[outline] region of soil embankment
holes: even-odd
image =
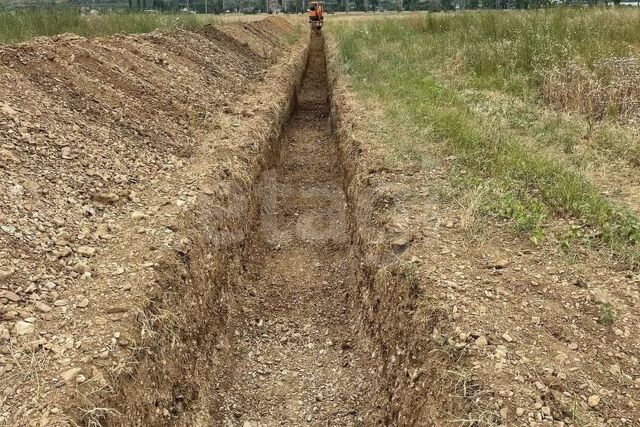
[[[217,374],[229,349],[225,323],[245,241],[253,223],[255,182],[289,112],[306,60],[307,42],[304,31],[284,18],[268,18],[260,22],[94,39],[65,36],[0,48],[0,316],[1,422],[11,425],[65,425],[71,422],[154,425],[176,421],[191,425],[208,423],[211,400],[223,376]]]

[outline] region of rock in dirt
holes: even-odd
[[[5,162],[19,162],[19,159],[10,151],[6,149],[2,148],[0,148],[0,161]]]
[[[394,250],[401,250],[406,249],[409,244],[414,240],[414,235],[408,231],[397,236],[390,241],[391,245]]]
[[[106,204],[114,204],[119,201],[119,197],[117,194],[113,193],[98,193],[93,196],[93,200],[99,203]]]
[[[506,259],[500,259],[489,265],[489,268],[498,269],[503,269],[507,268],[510,264],[510,261]]]
[[[147,218],[147,216],[144,212],[138,211],[134,211],[131,215],[131,219],[134,220],[141,220]]]
[[[17,302],[21,301],[21,297],[15,293],[11,291],[7,290],[4,290],[0,291],[0,298],[5,298],[10,301],[13,302]]]
[[[479,347],[483,347],[487,345],[488,345],[488,341],[486,337],[487,336],[481,335],[476,339],[475,344]]]
[[[0,282],[4,281],[10,277],[15,273],[15,270],[13,269],[0,269]]]
[[[5,103],[0,103],[0,112],[1,112],[5,115],[11,117],[18,115],[17,111],[12,108],[12,107]]]
[[[81,374],[82,370],[81,368],[72,368],[67,370],[60,374],[60,376],[59,380],[57,384],[60,386],[66,384],[71,383],[76,380],[77,377]]]
[[[86,246],[82,246],[77,249],[77,253],[80,255],[84,256],[89,257],[93,256],[97,250],[93,247]]]
[[[80,262],[76,264],[75,264],[74,268],[73,268],[75,272],[80,273],[78,274],[83,274],[91,271],[91,268],[85,263]]]
[[[51,311],[52,309],[50,306],[40,301],[36,301],[34,305],[36,309],[44,313],[47,313]]]
[[[33,334],[35,331],[35,325],[31,323],[24,321],[19,321],[15,323],[13,331],[17,336],[21,336]]]
[[[591,395],[588,399],[588,406],[592,408],[594,408],[598,406],[600,402],[601,399],[599,395],[595,394],[593,395]]]
[[[96,383],[100,386],[104,386],[108,383],[107,382],[104,376],[100,370],[96,367],[92,365],[91,372],[91,380]]]

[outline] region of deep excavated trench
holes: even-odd
[[[269,170],[264,171],[259,185],[260,215],[242,280],[241,301],[231,323],[237,325],[232,380],[228,389],[224,390],[218,416],[220,425],[260,426],[289,425],[345,426],[360,425],[364,422],[362,404],[366,403],[370,376],[368,358],[356,332],[357,324],[347,305],[347,253],[349,242],[345,212],[346,201],[341,185],[336,144],[329,122],[328,90],[322,37],[312,33],[308,62],[293,115],[282,131],[277,159]]]
[[[237,152],[250,154],[241,181],[229,172],[229,190],[202,199],[190,217],[191,247],[185,255],[166,263],[159,280],[167,291],[160,301],[148,309],[149,317],[156,316],[154,337],[129,380],[123,379],[110,400],[119,412],[108,416],[108,425],[159,425],[284,426],[427,425],[420,420],[437,419],[452,411],[430,387],[432,373],[439,367],[424,360],[434,346],[426,341],[433,326],[413,317],[416,294],[406,276],[383,257],[387,248],[371,213],[385,194],[372,193],[369,181],[377,170],[363,162],[361,142],[351,136],[349,104],[330,49],[325,50],[323,37],[312,33],[308,50],[304,48],[268,82],[284,91],[272,94],[277,104],[271,115],[237,130]],[[174,319],[160,316],[166,306],[179,316]]]
[[[419,425],[425,411],[437,415],[442,401],[430,389],[431,371],[425,360],[433,344],[426,342],[433,326],[413,317],[416,293],[401,269],[395,269],[383,218],[376,210],[393,199],[372,184],[387,178],[366,143],[358,138],[358,109],[353,109],[330,41],[326,50],[323,38],[316,34],[289,45],[283,35],[294,29],[282,18],[269,18],[258,24],[226,27],[226,36],[209,27],[201,35],[212,42],[198,81],[183,89],[185,95],[206,84],[210,89],[199,102],[223,94],[215,88],[227,77],[260,85],[238,94],[213,115],[194,152],[183,160],[180,180],[166,170],[153,194],[141,201],[127,196],[121,205],[102,207],[113,219],[119,240],[103,242],[94,263],[96,281],[78,284],[83,293],[93,291],[90,311],[74,311],[77,323],[63,318],[57,328],[89,338],[64,361],[88,380],[63,386],[57,379],[49,395],[42,395],[48,407],[32,401],[44,413],[16,413],[15,417],[50,419],[49,425],[218,425],[254,427],[276,425]],[[73,70],[40,54],[51,75],[67,76]],[[76,43],[92,47],[93,41],[69,42],[64,40],[53,43],[58,52],[74,52]],[[184,64],[183,76],[201,66],[174,53],[170,65]],[[63,366],[52,357],[43,377],[58,378]],[[145,66],[130,71],[141,85],[149,78]],[[106,100],[119,105],[118,89],[105,86]],[[165,39],[156,34],[127,41],[132,45]],[[94,120],[106,129],[120,125],[96,115]],[[164,46],[147,46],[149,63]],[[133,208],[153,213],[133,222]],[[131,274],[119,280],[128,287],[112,286],[121,270]],[[173,202],[177,191],[186,196],[186,206]],[[98,62],[124,61],[119,50],[112,51],[113,59]],[[63,158],[53,170],[67,170],[69,162]],[[217,68],[229,65],[228,75],[217,76]],[[132,46],[124,58],[136,58],[139,52]],[[111,274],[114,260],[126,266]],[[274,60],[264,71],[262,59]],[[422,404],[432,394],[435,405]],[[71,90],[59,99],[75,98]],[[202,37],[185,33],[184,40]],[[21,49],[11,63],[19,63]],[[202,59],[194,46],[192,56]],[[169,77],[174,69],[163,69]],[[78,174],[86,168],[78,163]],[[59,83],[68,79],[53,77]]]

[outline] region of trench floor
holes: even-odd
[[[251,427],[282,426],[348,426],[365,425],[363,409],[369,388],[368,380],[373,374],[368,354],[358,337],[356,321],[349,307],[347,293],[347,260],[348,240],[345,212],[345,198],[341,185],[336,149],[329,123],[326,72],[321,36],[312,34],[308,64],[303,80],[296,110],[282,134],[280,158],[274,168],[266,171],[261,180],[261,210],[258,229],[242,281],[246,291],[238,313],[232,382],[222,397],[220,425]]]

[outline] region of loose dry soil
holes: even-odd
[[[330,127],[324,54],[321,35],[312,35],[308,65],[298,97],[297,109],[283,131],[280,156],[273,167],[264,172],[259,187],[261,214],[243,278],[243,297],[237,313],[237,346],[234,352],[233,383],[225,394],[220,413],[220,425],[261,426],[291,425],[336,426],[364,425],[363,411],[370,386],[367,381],[372,376],[368,369],[370,356],[358,339],[356,319],[351,316],[347,295],[347,252],[349,240],[345,212],[346,201],[342,190],[335,140]]]
[[[464,203],[452,207],[438,196],[447,187],[448,161],[435,161],[429,170],[391,169],[385,158],[389,155],[366,121],[380,112],[374,106],[366,110],[351,98],[333,46],[298,21],[271,17],[263,21],[88,40],[69,35],[0,48],[0,424],[22,426],[115,425],[309,426],[518,425],[640,426],[638,275],[599,253],[585,252],[572,261],[552,246],[535,246],[499,222],[477,227]],[[611,307],[612,324],[602,317],[605,307]]]

